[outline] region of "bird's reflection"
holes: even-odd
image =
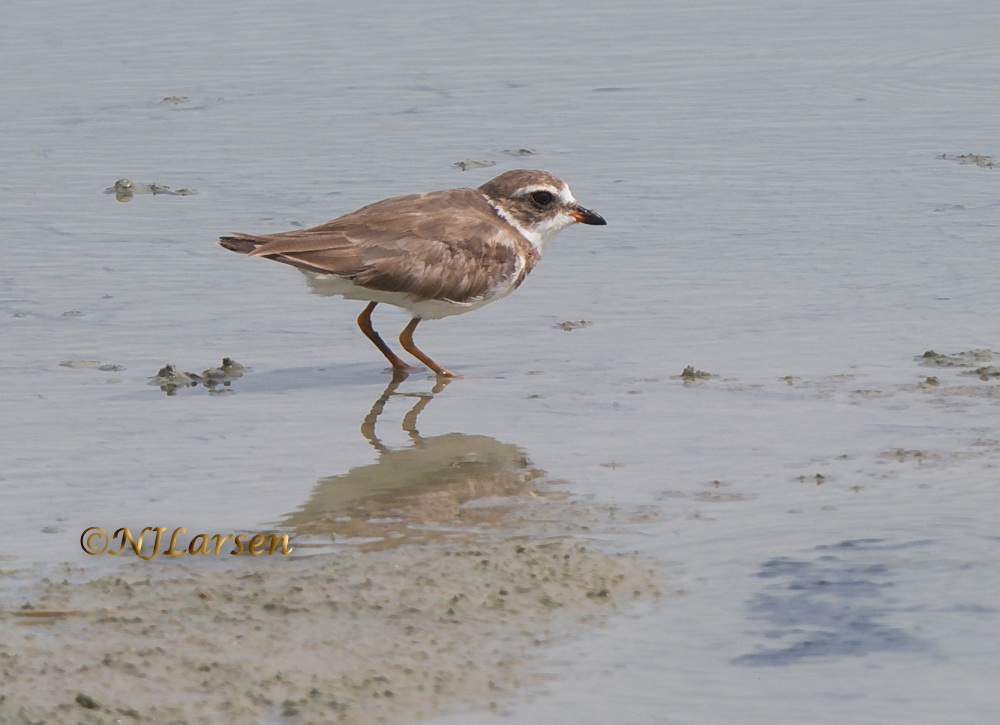
[[[376,400],[361,426],[361,433],[379,453],[390,451],[376,435],[375,430],[377,421],[390,397],[397,394],[397,389],[409,376],[407,372],[393,369],[391,382],[387,386],[380,397]],[[416,428],[417,417],[436,395],[442,392],[454,379],[438,376],[430,394],[412,394],[419,399],[411,410],[403,417],[402,428],[416,445],[423,444],[423,440]]]
[[[534,468],[524,450],[518,446],[498,441],[492,437],[454,432],[430,437],[420,435],[416,419],[452,380],[439,377],[429,393],[403,393],[398,391],[407,376],[403,374],[395,375],[361,423],[360,432],[379,454],[376,462],[319,479],[308,501],[297,511],[287,515],[281,523],[301,534],[332,534],[337,538],[363,537],[371,540],[368,549],[410,541],[472,535],[470,528],[500,521],[509,511],[510,499],[537,495],[532,482],[544,476],[544,471]],[[376,427],[392,397],[416,397],[416,402],[402,417],[401,426],[411,443],[403,448],[388,447],[377,435]]]

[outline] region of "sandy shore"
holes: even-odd
[[[119,572],[94,578],[93,571],[71,568],[31,584],[23,605],[10,607],[0,616],[0,722],[309,723],[408,722],[461,708],[503,709],[505,700],[537,688],[541,675],[531,667],[544,662],[546,644],[595,625],[639,597],[656,596],[657,573],[633,555],[607,552],[586,538],[593,527],[607,526],[609,512],[544,496],[523,497],[499,507],[445,507],[475,514],[475,527],[426,537],[400,536],[309,556],[227,557],[129,563]],[[358,520],[348,516],[338,520],[357,529]],[[484,510],[497,520],[484,526]]]

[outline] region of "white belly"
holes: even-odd
[[[515,287],[511,281],[503,281],[484,296],[468,302],[454,302],[449,300],[437,299],[417,301],[405,293],[374,290],[355,285],[351,281],[335,275],[325,275],[299,269],[305,276],[311,292],[323,296],[341,296],[348,299],[389,304],[409,310],[413,316],[423,319],[438,319],[475,310],[509,294]]]

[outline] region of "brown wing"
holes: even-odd
[[[269,235],[236,235],[219,239],[222,246],[254,256],[263,256],[314,272],[343,276],[364,287],[386,291],[405,291],[418,300],[442,298],[462,302],[483,296],[497,279],[513,274],[517,264],[517,250],[506,237],[514,230],[499,217],[478,191],[470,189],[453,189],[444,191],[397,197],[375,203],[316,227]]]

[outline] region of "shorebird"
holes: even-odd
[[[369,302],[358,318],[359,329],[375,344],[396,371],[411,372],[419,370],[400,359],[373,328],[370,314],[380,302],[408,309],[413,317],[398,336],[401,346],[441,377],[455,376],[414,345],[413,333],[420,321],[465,313],[506,296],[516,289],[540,260],[542,252],[557,233],[574,222],[601,226],[607,222],[598,214],[578,204],[566,183],[546,171],[513,169],[476,188],[462,188],[393,197],[369,205],[315,227],[272,234],[253,235],[237,233],[219,238],[222,247],[254,257],[266,257],[295,267],[304,273],[313,293]]]

